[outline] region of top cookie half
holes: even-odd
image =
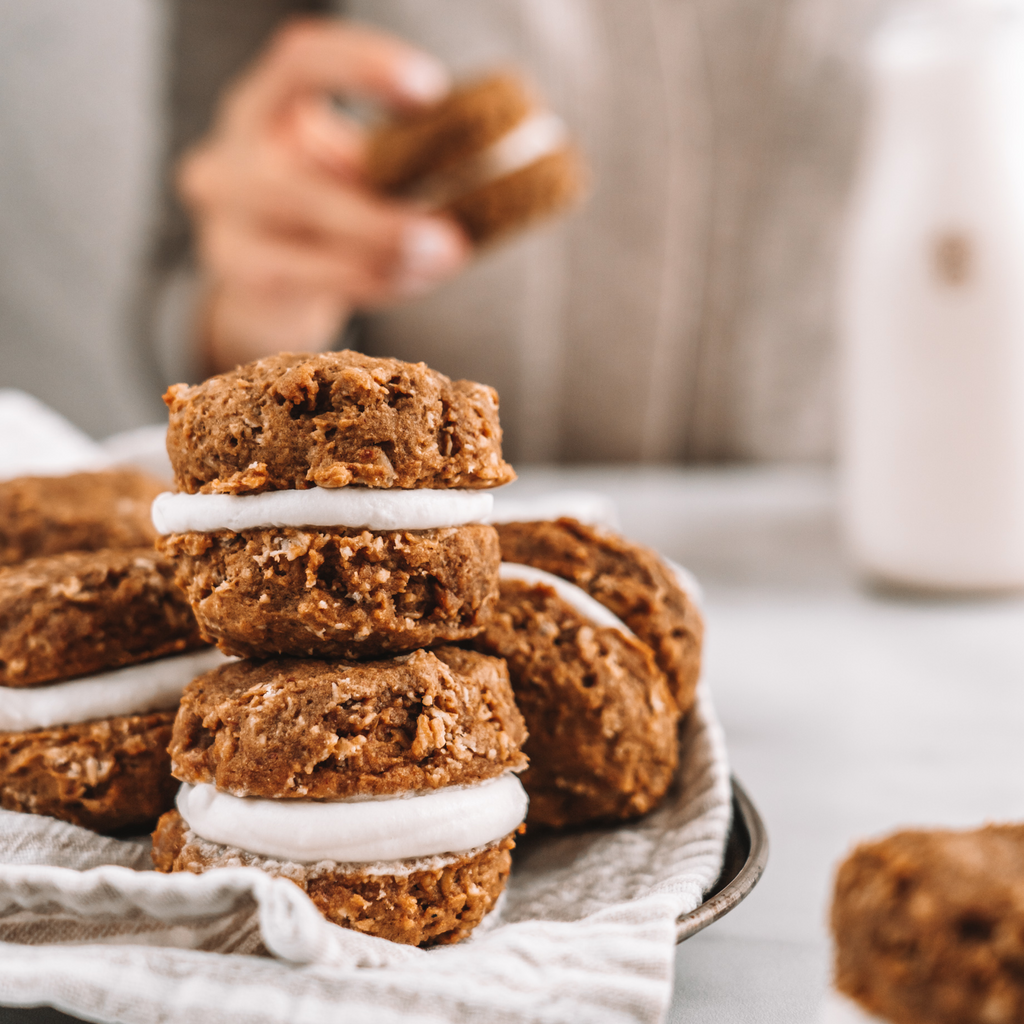
[[[489,488],[510,482],[516,475],[502,457],[497,393],[486,385],[451,379],[425,365],[343,351],[311,355],[283,353],[251,363],[193,386],[174,384],[164,397],[170,411],[167,445],[178,489],[188,493],[254,494],[272,490],[359,485],[377,488]]]
[[[156,537],[150,515],[152,500],[165,488],[162,482],[134,470],[122,468],[100,472],[88,472],[52,477],[22,477],[0,483],[0,565],[13,565],[34,557],[55,555],[68,551],[92,551],[152,547]]]

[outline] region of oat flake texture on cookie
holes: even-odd
[[[453,381],[423,364],[371,357],[348,350],[314,355],[284,353],[252,363],[193,386],[174,384],[164,396],[169,409],[168,450],[179,491],[248,494],[278,489],[358,485],[389,488],[439,487],[486,488],[510,482],[516,475],[502,457],[497,394],[491,387],[467,381]]]
[[[203,646],[195,619],[172,577],[172,566],[150,548],[130,548],[125,550],[71,551],[29,559],[0,571],[0,704],[9,722],[0,732],[0,808],[58,818],[99,831],[146,827],[172,804],[175,787],[167,752],[180,686],[159,688],[158,696],[144,696],[146,674],[165,672],[166,660]],[[101,675],[127,669],[138,674],[142,693],[109,702],[114,685],[103,686]],[[46,697],[51,688],[95,690],[98,678],[104,697],[79,702],[70,691],[65,699]],[[15,721],[17,708],[27,711],[24,721]]]

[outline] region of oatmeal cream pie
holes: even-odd
[[[638,639],[650,648],[657,664],[666,677],[679,711],[685,715],[692,706],[700,673],[703,624],[698,607],[681,570],[664,562],[655,552],[601,527],[586,525],[570,517],[551,521],[497,523],[502,561],[532,566],[576,585],[624,622]]]
[[[456,219],[474,242],[484,243],[573,206],[585,192],[586,176],[583,160],[562,119],[549,110],[518,74],[506,71],[462,84],[435,105],[403,112],[371,134],[367,155],[367,179],[375,188],[445,213]]]
[[[501,660],[449,646],[370,663],[293,659],[236,662],[205,674],[186,688],[170,745],[174,774],[183,781],[175,810],[162,817],[154,837],[154,861],[159,870],[201,872],[217,866],[254,866],[296,882],[333,923],[415,946],[454,942],[464,937],[494,905],[508,877],[513,838],[526,813],[527,798],[515,774],[525,768],[523,720],[514,703],[505,665]]]
[[[500,594],[493,617],[471,644],[475,649],[505,658],[530,737],[525,748],[531,763],[522,780],[531,797],[529,823],[557,827],[633,818],[652,810],[666,794],[678,761],[677,724],[691,705],[699,673],[702,623],[693,598],[680,584],[679,571],[665,564],[656,554],[600,528],[565,518],[551,521],[497,523],[502,553]]]
[[[529,823],[554,827],[633,818],[652,810],[666,793],[678,762],[677,728],[680,713],[652,651],[621,619],[576,585],[550,573],[524,564],[502,563],[499,599],[493,617],[472,643],[474,649],[506,659],[515,695],[530,734],[524,749],[531,762],[522,779],[530,798]]]
[[[179,493],[159,496],[152,509],[161,549],[177,561],[178,576],[204,632],[226,652],[240,655],[369,658],[472,637],[479,631],[496,596],[499,555],[496,531],[484,523],[493,505],[488,489],[515,477],[501,456],[496,394],[489,387],[450,380],[425,366],[345,352],[303,356],[285,354],[262,360],[189,389],[181,384],[167,393],[171,410],[168,444]]]
[[[103,832],[150,824],[172,804],[175,786],[166,749],[179,697],[187,681],[223,660],[223,655],[204,647],[183,594],[173,582],[171,566],[152,550],[136,549],[64,554],[33,559],[0,571],[0,806],[10,810],[45,814]]]

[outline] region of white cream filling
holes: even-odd
[[[204,840],[269,857],[304,863],[328,862],[357,863],[402,860],[468,851],[488,844],[515,830],[525,817],[529,799],[517,777],[508,771],[497,778],[472,786],[453,786],[431,791],[398,794],[384,798],[331,801],[234,797],[208,784],[182,785],[177,796],[177,808],[191,830]]]
[[[237,532],[248,529],[292,527],[342,527],[375,530],[424,530],[458,526],[485,521],[493,509],[493,496],[486,491],[449,489],[378,489],[359,487],[327,488],[316,487],[303,490],[289,489],[250,495],[162,493],[153,501],[152,516],[154,526],[159,534],[227,530]]]
[[[494,508],[488,521],[492,524],[523,522],[551,521],[565,517],[574,519],[584,524],[614,530],[619,529],[619,517],[615,502],[608,495],[581,490],[569,490],[549,492],[535,496],[519,498],[514,490],[508,498],[499,494],[495,497]]]
[[[411,199],[421,201],[431,206],[440,207],[489,182],[511,174],[564,147],[568,139],[568,131],[563,120],[550,111],[537,111],[526,118],[489,146],[453,167],[428,176],[415,183],[405,194]]]
[[[231,660],[214,648],[129,666],[103,673],[36,687],[22,688],[0,687],[0,731],[27,731],[120,716],[175,708],[186,685],[197,676]]]
[[[516,563],[502,562],[500,566],[500,578],[506,580],[518,580],[531,585],[543,584],[552,588],[558,596],[595,625],[617,629],[630,637],[635,635],[629,627],[609,609],[574,584],[558,576],[531,566]]]

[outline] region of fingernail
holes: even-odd
[[[443,65],[430,57],[415,54],[406,60],[399,74],[400,86],[410,99],[424,103],[436,101],[445,95],[450,87],[450,76]]]
[[[396,287],[405,294],[418,294],[450,274],[460,266],[464,259],[464,245],[456,229],[440,220],[425,219],[413,223],[406,229],[403,241],[401,265],[397,276]]]

